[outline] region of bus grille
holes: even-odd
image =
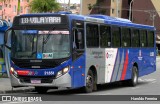
[[[52,83],[52,82],[54,78],[54,76],[52,77],[46,77],[48,78],[40,77],[19,77],[21,83],[31,83],[31,79],[34,79],[41,80],[41,83]]]

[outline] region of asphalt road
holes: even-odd
[[[140,95],[138,96],[147,95],[160,95],[160,73],[160,58],[158,59],[157,60],[157,68],[156,72],[153,73],[139,78],[139,84],[135,87],[130,87],[123,84],[121,82],[108,84],[98,86],[98,90],[94,92],[90,93],[83,93],[79,90],[62,90],[64,89],[56,90],[49,90],[48,93],[44,94],[37,94],[37,93],[33,91],[34,92],[18,93],[13,93],[9,95],[28,96],[26,97],[35,96],[42,97],[43,100],[43,97],[48,98],[50,98],[50,100],[54,100],[55,97],[56,101],[58,99],[63,102],[57,102],[58,101],[52,102],[47,102],[47,104],[63,104],[64,102],[63,101],[63,97],[68,97],[69,96],[74,97],[71,95],[91,95],[93,96],[90,96],[90,100],[91,99],[96,97],[94,95],[129,95]],[[44,102],[23,102],[25,104],[31,104],[29,103],[38,104],[44,104]],[[2,102],[0,103],[8,104],[17,103],[21,104],[22,102]],[[136,102],[132,101],[133,102],[129,104],[142,104],[142,102]],[[82,103],[93,104],[98,104],[96,103],[98,102],[84,102]],[[121,104],[128,104],[128,102],[118,102]],[[147,104],[151,104],[151,102],[143,102],[143,103]],[[156,102],[153,103],[156,104],[160,104],[160,101]],[[116,104],[113,102],[109,102],[109,104]],[[103,101],[99,102],[97,103],[103,103],[104,104],[106,102],[101,102]],[[66,104],[70,104],[70,102],[65,102],[65,103]],[[79,104],[80,104],[80,102],[76,102]],[[61,95],[62,97],[60,100]],[[96,99],[92,99],[94,100]],[[57,96],[57,99],[56,98]]]

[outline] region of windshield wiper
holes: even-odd
[[[44,35],[43,38],[43,44],[46,44],[47,43],[49,39],[51,34],[48,34],[46,39],[44,41]]]
[[[43,44],[46,44],[49,39],[51,34],[50,35],[50,30],[47,35],[47,39],[46,37],[45,41],[43,36]],[[51,30],[51,31],[55,30],[55,27]]]
[[[36,51],[34,51],[28,56],[31,57],[38,52]]]
[[[43,36],[42,49],[42,53],[44,50],[44,44],[46,44],[47,43],[49,39],[51,34],[49,34],[48,34],[46,39],[44,41],[44,36]],[[56,29],[55,28],[54,26],[53,29],[51,31],[52,31]],[[50,33],[50,31],[49,32],[47,33]]]

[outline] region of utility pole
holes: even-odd
[[[68,2],[68,13],[70,10],[70,0]]]
[[[2,15],[1,19],[3,20],[3,8],[2,11]]]
[[[156,11],[151,11],[150,16],[151,14],[152,24],[154,27],[155,25],[154,21],[155,23]]]
[[[129,19],[131,22],[131,18],[132,8],[132,4],[134,0],[132,0],[130,3],[129,15]],[[132,13],[132,15],[133,15],[133,14]]]
[[[116,1],[117,3],[116,2],[117,6],[117,17],[119,17],[118,13],[119,15],[119,0]]]
[[[80,0],[80,15],[82,15],[82,12],[83,2],[84,1]]]
[[[157,15],[155,10],[147,10],[149,11],[144,11],[150,14],[150,18],[152,21],[152,25],[155,26],[155,25],[154,21],[155,23],[155,18]]]

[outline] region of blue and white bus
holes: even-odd
[[[14,19],[12,28],[7,31],[6,34],[5,43],[7,43],[7,38],[11,36],[11,45],[5,47],[11,49],[11,63],[10,74],[11,83],[12,87],[30,86],[34,86],[37,92],[41,93],[45,93],[50,88],[56,88],[60,87],[71,88],[83,88],[85,92],[91,92],[97,89],[97,84],[102,84],[125,80],[133,86],[136,86],[138,82],[138,77],[140,77],[152,73],[156,71],[156,55],[155,32],[155,28],[152,26],[142,25],[133,23],[129,20],[101,15],[92,15],[86,16],[64,13],[63,14],[57,13],[49,13],[45,14],[28,14],[17,16]]]

